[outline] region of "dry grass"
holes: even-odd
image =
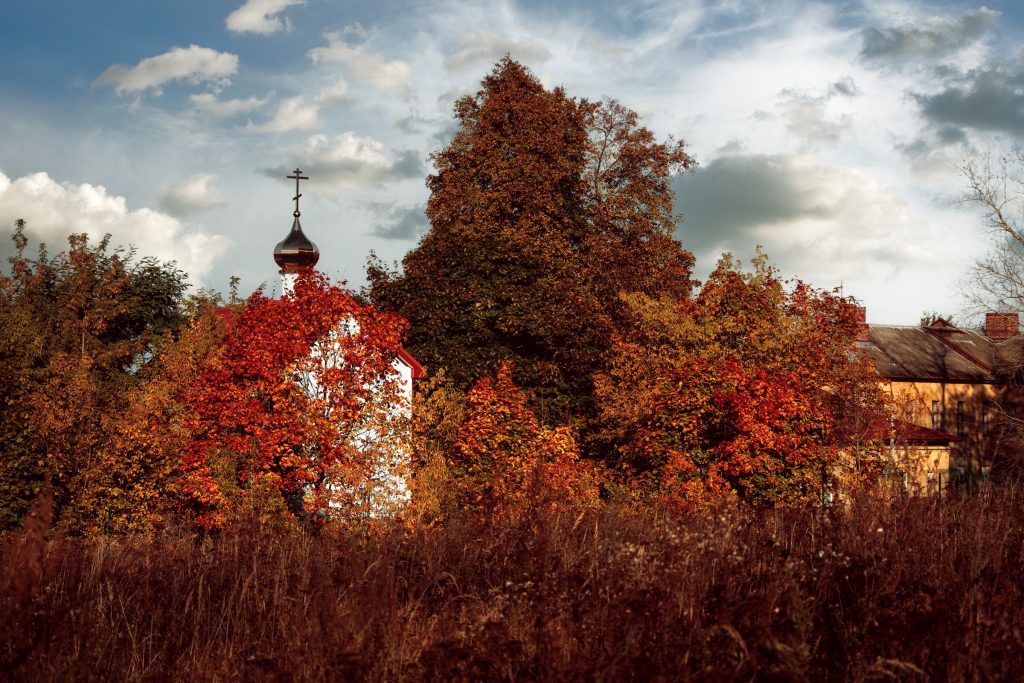
[[[764,511],[725,509],[677,520],[609,508],[580,514],[534,511],[512,519],[457,518],[440,528],[314,537],[253,528],[213,538],[172,531],[155,538],[112,538],[91,542],[42,538],[43,524],[4,538],[0,598],[0,675],[15,680],[585,680],[612,681],[640,680],[1020,680],[1024,669],[1024,498],[994,493],[963,501],[905,500],[891,504],[859,499],[847,511]]]

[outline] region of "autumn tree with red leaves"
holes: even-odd
[[[408,463],[408,413],[393,365],[406,324],[397,317],[360,304],[347,292],[314,272],[299,277],[292,292],[275,301],[257,292],[229,322],[224,346],[201,368],[198,378],[181,398],[189,410],[183,423],[190,433],[181,468],[183,498],[201,526],[219,527],[248,508],[265,515],[321,521],[332,519],[353,521],[395,510],[403,502]]]
[[[598,394],[607,437],[618,445],[620,464],[637,473],[654,473],[660,499],[672,508],[686,508],[734,495],[757,504],[791,504],[820,497],[840,459],[850,415],[885,401],[870,366],[852,351],[859,323],[853,303],[798,282],[787,287],[759,253],[753,273],[744,273],[731,257],[725,256],[695,299],[669,299],[635,295],[625,299],[634,321],[631,331],[615,341],[611,370],[598,378]],[[847,399],[856,386],[857,404]]]

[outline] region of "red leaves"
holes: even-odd
[[[547,90],[523,65],[505,57],[484,80],[480,92],[457,102],[455,112],[460,128],[449,145],[433,155],[437,173],[427,178],[431,194],[426,210],[432,228],[403,260],[402,273],[390,273],[376,261],[368,269],[374,302],[411,320],[410,349],[433,368],[443,368],[464,389],[507,359],[515,364],[517,383],[543,397],[547,409],[580,418],[584,431],[594,417],[593,374],[604,365],[613,331],[622,318],[621,292],[689,294],[692,257],[676,240],[671,183],[676,173],[694,165],[682,142],[657,143],[652,133],[638,124],[637,114],[613,101],[594,103],[571,98],[559,89]]]
[[[275,301],[255,293],[236,317],[219,354],[209,360],[183,398],[190,411],[184,423],[192,435],[182,459],[182,491],[202,526],[221,526],[247,492],[260,488],[270,500],[256,501],[260,511],[285,508],[294,515],[354,518],[393,510],[403,500],[408,451],[408,409],[393,366],[405,325],[399,318],[359,304],[345,290],[332,286],[318,273],[299,277],[293,292]]]

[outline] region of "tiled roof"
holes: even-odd
[[[866,352],[873,360],[880,375],[890,379],[949,381],[976,383],[997,382],[1018,369],[1024,362],[1024,336],[1017,336],[1001,341],[994,341],[977,332],[944,325],[934,325],[930,327],[871,325],[868,332],[868,341],[857,342],[857,347]]]

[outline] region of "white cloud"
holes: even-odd
[[[266,105],[268,98],[258,98],[254,96],[244,99],[237,99],[221,100],[211,93],[192,94],[189,98],[191,106],[197,111],[216,118],[228,118],[246,113],[252,113],[261,109]]]
[[[224,196],[211,184],[217,179],[215,174],[198,174],[189,177],[166,192],[160,201],[160,207],[172,215],[181,216],[225,205]]]
[[[290,6],[305,4],[305,0],[247,0],[243,5],[231,13],[226,19],[226,27],[232,32],[248,32],[267,35],[283,30],[286,26],[276,16]]]
[[[151,89],[158,95],[161,91],[161,86],[171,81],[186,80],[195,84],[207,82],[222,86],[230,82],[229,77],[237,72],[239,61],[237,55],[198,46],[193,44],[186,48],[175,47],[163,54],[143,59],[134,66],[116,64],[109,67],[96,79],[95,84],[112,86],[117,94],[144,92]]]
[[[334,105],[342,102],[347,98],[348,92],[348,86],[346,80],[338,78],[338,80],[321,88],[319,93],[316,98],[317,102],[324,105]]]
[[[485,30],[466,37],[458,46],[455,53],[446,59],[445,65],[448,70],[458,69],[469,66],[484,65],[489,66],[507,54],[514,59],[530,64],[546,61],[552,57],[551,53],[543,44],[529,40],[517,41],[491,30]]]
[[[943,260],[928,238],[927,227],[912,213],[905,201],[868,175],[851,168],[826,164],[809,155],[732,154],[717,158],[681,181],[680,206],[686,216],[680,232],[685,243],[709,256],[725,249],[743,253],[761,243],[793,273],[816,280],[850,278],[859,272],[877,268],[885,270],[911,265],[934,264]]]
[[[423,161],[417,153],[406,151],[393,158],[386,154],[382,144],[371,138],[361,137],[351,132],[346,132],[332,138],[325,135],[313,135],[290,154],[290,164],[262,171],[272,177],[285,176],[295,164],[301,167],[306,174],[310,176],[309,190],[314,193],[319,189],[335,190],[344,187],[370,187],[390,180],[423,177]]]
[[[853,125],[852,117],[845,114],[829,118],[828,105],[832,94],[818,95],[805,91],[786,89],[781,92],[777,108],[782,112],[788,133],[795,139],[799,139],[811,146],[819,144],[834,144],[838,142],[841,134]]]
[[[260,132],[282,133],[297,130],[307,130],[321,125],[318,106],[314,103],[306,103],[304,96],[297,96],[282,101],[271,120],[263,124],[257,125],[250,124],[249,129]]]
[[[619,61],[636,53],[632,47],[627,47],[625,43],[620,43],[611,41],[596,33],[593,33],[586,36],[584,42],[587,48],[592,50],[596,53],[601,55],[614,61]]]
[[[369,33],[358,21],[345,26],[342,31],[342,35],[356,38],[360,40],[368,39]]]
[[[411,75],[411,66],[406,62],[398,60],[386,61],[375,55],[366,52],[362,46],[350,46],[339,33],[329,33],[325,35],[328,45],[311,49],[307,54],[314,64],[329,63],[343,63],[348,69],[348,73],[353,79],[377,89],[405,96],[410,93],[408,81]]]
[[[86,233],[95,241],[110,233],[115,244],[136,246],[140,254],[174,261],[196,280],[201,280],[212,268],[216,260],[227,251],[230,241],[226,236],[210,233],[197,226],[187,226],[172,216],[146,208],[128,210],[125,198],[109,194],[104,187],[87,184],[58,183],[43,171],[12,180],[0,171],[0,224],[11,225],[18,217],[27,220],[27,230],[33,236],[57,248],[71,233]]]

